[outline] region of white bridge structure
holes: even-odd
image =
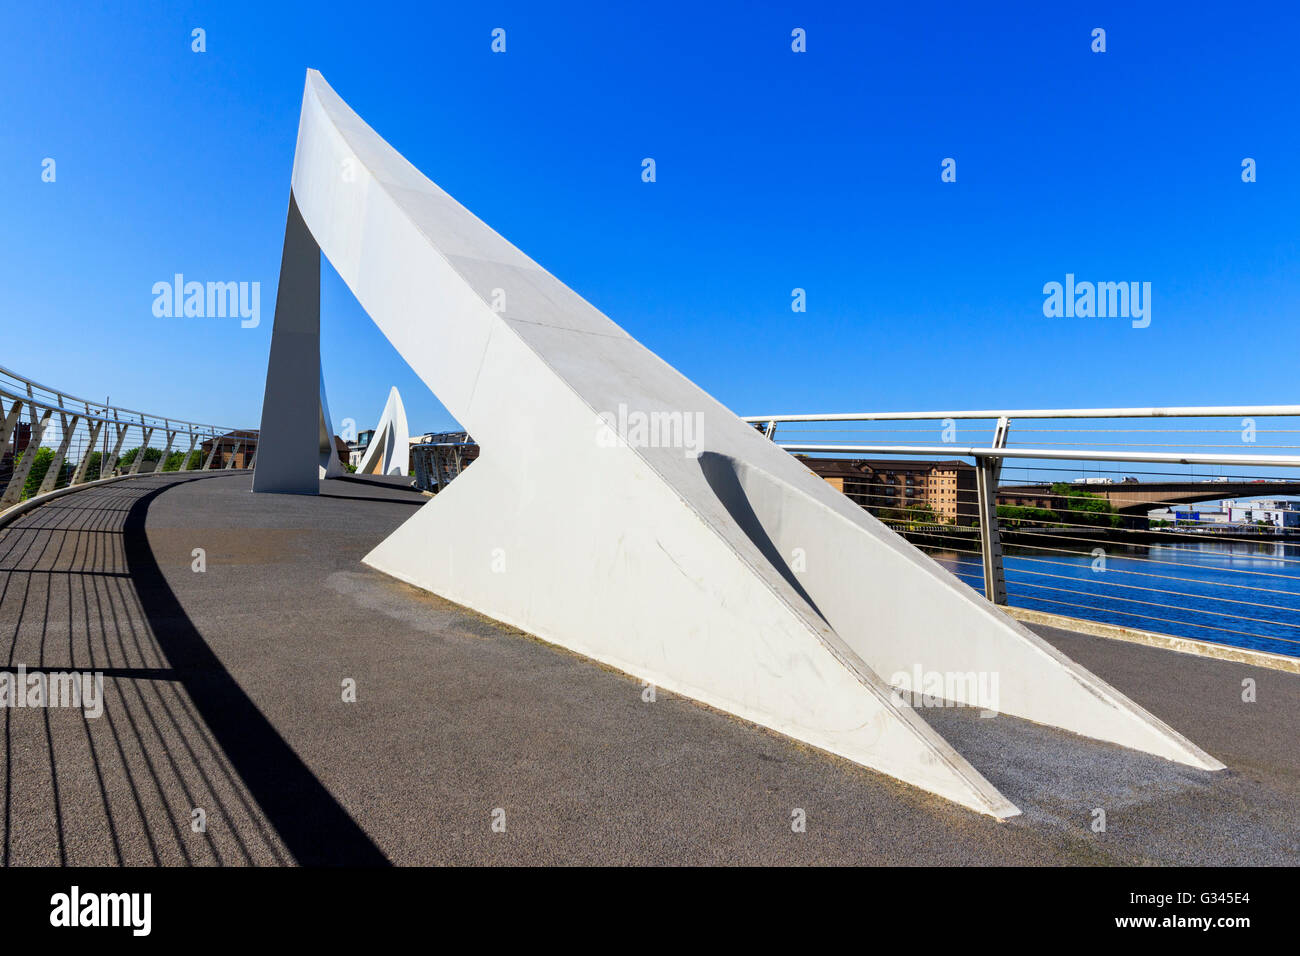
[[[357,470],[358,475],[407,475],[410,444],[410,437],[406,414],[397,387],[392,387],[371,441],[367,446]]]
[[[1020,811],[890,688],[889,676],[916,671],[998,676],[998,711],[1207,770],[1223,764],[1025,628],[839,493],[659,358],[430,181],[367,126],[315,71],[308,71],[299,128],[253,490],[311,494],[318,489],[320,253],[327,257],[394,348],[483,447],[479,460],[364,558],[374,568],[613,667],[1001,819]],[[955,682],[955,703],[981,706],[965,693],[974,683]]]

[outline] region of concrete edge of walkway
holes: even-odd
[[[0,531],[19,517],[52,500],[77,492],[135,478],[158,477],[162,475],[191,475],[197,477],[212,476],[235,473],[242,473],[243,469],[235,472],[225,469],[218,470],[182,472],[183,471],[169,472],[153,471],[149,472],[114,476],[67,486],[21,501],[0,513]]]
[[[1004,606],[1000,609],[1021,622],[1038,624],[1109,639],[1124,641],[1202,657],[1248,664],[1293,673],[1300,674],[1300,657],[1295,657],[1171,635],[1022,608]]]

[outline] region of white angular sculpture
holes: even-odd
[[[916,671],[997,674],[999,711],[1211,770],[1222,764],[994,607],[716,402],[443,192],[375,134],[315,72],[307,72],[267,390],[285,404],[270,413],[277,422],[313,421],[315,396],[281,390],[272,380],[283,352],[299,347],[315,366],[318,344],[302,340],[313,324],[300,303],[286,300],[285,278],[296,293],[309,273],[299,228],[307,230],[389,341],[483,448],[477,463],[364,558],[375,568],[665,688],[735,714],[999,818],[1019,811],[887,686],[891,675]],[[296,487],[299,450],[271,445],[265,410],[259,468]]]
[[[410,438],[405,411],[397,387],[392,387],[373,436],[356,471],[357,474],[407,476],[410,451]]]
[[[320,380],[319,418],[318,423],[318,452],[319,456],[318,479],[338,477],[346,473],[338,456],[338,450],[335,443],[327,399],[322,369]]]
[[[330,471],[326,451],[330,437],[319,338],[320,251],[304,222],[291,192],[277,293],[275,316],[259,435],[259,453],[252,486],[254,492],[318,494],[319,479]]]

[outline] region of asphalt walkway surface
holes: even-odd
[[[1040,627],[1043,636],[1229,765],[1212,774],[1006,717],[982,720],[969,711],[928,709],[920,712],[1025,813],[1004,824],[663,690],[646,703],[640,682],[370,570],[359,559],[428,499],[391,482],[330,479],[319,497],[252,495],[248,473],[146,476],[67,495],[24,515],[0,533],[0,665],[0,672],[99,671],[104,674],[103,714],[88,718],[80,708],[3,707],[1,848],[3,864],[346,864],[1300,864],[1300,676]],[[1255,702],[1241,700],[1246,679],[1255,681]],[[791,828],[796,809],[807,819],[804,833]]]

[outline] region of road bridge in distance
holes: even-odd
[[[1155,482],[1069,483],[1072,490],[1083,490],[1107,501],[1121,514],[1144,514],[1150,509],[1173,504],[1186,504],[1236,498],[1269,498],[1287,496],[1300,496],[1300,482],[1257,480],[1246,482],[1200,481],[1181,482],[1169,481]],[[1063,496],[1053,491],[1052,483],[1003,485],[998,488],[998,504],[1019,504],[1031,499],[1064,503]]]

